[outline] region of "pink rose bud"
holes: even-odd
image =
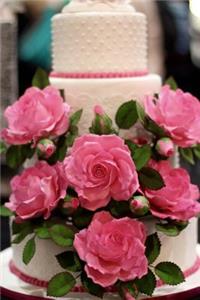
[[[160,155],[162,155],[168,157],[172,156],[174,153],[174,146],[173,141],[169,138],[165,137],[167,138],[162,138],[158,140],[156,145],[156,149]]]
[[[103,116],[104,115],[104,111],[102,107],[100,105],[96,105],[94,108],[95,115],[96,114],[100,116]]]
[[[113,133],[112,122],[112,121],[109,117],[104,111],[102,107],[98,105],[97,104],[94,108],[95,117],[92,123],[92,125],[90,129],[91,131],[91,133],[100,134],[98,135],[107,134]]]
[[[40,157],[43,157],[48,158],[55,152],[56,148],[54,144],[51,140],[47,139],[43,139],[39,141],[37,145],[37,152]]]
[[[149,210],[149,202],[146,197],[142,196],[136,196],[131,200],[130,205],[131,211],[135,214],[139,216],[142,216],[146,214]]]
[[[68,197],[67,201],[64,202],[63,207],[64,208],[77,209],[80,203],[78,198],[74,198]],[[69,198],[69,202],[68,200]]]

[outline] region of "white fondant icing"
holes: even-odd
[[[80,73],[85,72],[117,72],[140,71],[146,71],[147,67],[147,45],[146,18],[142,13],[128,12],[93,12],[71,14],[73,13],[65,13],[57,15],[53,18],[52,31],[53,29],[53,71],[60,72],[76,72]]]
[[[96,104],[101,105],[107,114],[114,120],[115,118],[115,114],[120,105],[127,101],[134,99],[141,101],[145,94],[149,95],[159,91],[161,86],[161,78],[157,75],[152,74],[150,75],[132,78],[99,79],[73,79],[49,78],[52,85],[60,89],[64,89],[65,93],[66,102],[72,107],[73,111],[83,108],[83,114],[80,121],[79,126],[79,133],[82,134],[88,132],[88,130],[94,117],[93,109]]]

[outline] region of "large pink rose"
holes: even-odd
[[[148,115],[159,125],[164,128],[171,137],[175,143],[181,147],[188,147],[195,144],[200,143],[200,103],[197,98],[196,98],[189,93],[185,93],[179,89],[175,91],[171,90],[168,86],[164,86],[161,91],[158,100],[156,100],[151,97],[147,96],[144,103],[145,105],[145,109]]]
[[[28,219],[37,216],[43,215],[46,220],[50,215],[51,211],[56,207],[60,199],[65,197],[66,194],[67,184],[66,180],[64,176],[63,167],[62,163],[58,163],[54,166],[50,166],[44,161],[39,161],[35,166],[25,169],[20,176],[15,176],[11,181],[11,185],[12,193],[10,197],[10,202],[6,204],[9,209],[13,211],[22,219]]]
[[[27,89],[24,95],[17,101],[6,109],[4,115],[8,122],[8,128],[3,129],[1,134],[3,139],[9,144],[25,144],[33,141],[35,142],[39,139],[43,137],[54,136],[58,136],[66,132],[69,126],[69,112],[70,108],[68,104],[64,103],[62,98],[58,90],[53,87],[49,86],[43,90],[34,87]]]
[[[89,134],[81,137],[76,140],[71,150],[71,155],[65,159],[64,163],[65,165],[65,171],[67,179],[72,187],[74,187],[79,196],[81,206],[91,210],[96,210],[96,209],[107,205],[111,198],[115,200],[128,200],[139,187],[138,178],[133,160],[132,159],[128,147],[125,145],[123,140],[115,135],[95,135]]]
[[[136,220],[131,219],[127,217],[119,219],[115,219],[107,212],[100,212],[95,214],[91,223],[87,229],[84,229],[75,235],[74,246],[80,258],[86,262],[85,270],[88,276],[96,283],[104,287],[110,286],[116,283],[117,280],[127,281],[144,276],[147,272],[148,263],[145,254],[145,248],[144,244],[146,239],[146,233],[144,224]]]
[[[168,161],[160,161],[159,163],[151,162],[151,166],[155,169],[161,174],[163,178],[166,186],[158,190],[146,190],[145,194],[148,199],[150,203],[150,209],[153,215],[162,219],[166,218],[170,218],[176,220],[188,220],[193,217],[200,213],[200,205],[197,201],[200,195],[199,190],[197,186],[190,183],[190,178],[188,174],[185,169],[179,168],[172,168]]]

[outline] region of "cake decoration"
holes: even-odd
[[[72,114],[68,104],[63,101],[59,91],[52,87],[45,87],[44,73],[39,72],[33,82],[39,86],[28,89],[20,99],[6,110],[5,115],[8,121],[8,128],[2,130],[2,137],[8,164],[14,168],[34,156],[36,161],[13,178],[11,182],[11,196],[1,213],[12,215],[13,244],[19,245],[25,241],[21,259],[24,265],[28,266],[37,254],[38,241],[49,241],[61,250],[52,257],[63,271],[54,274],[52,278],[44,280],[35,278],[25,273],[11,261],[10,270],[25,281],[47,288],[47,295],[55,297],[64,297],[69,291],[88,293],[100,297],[108,293],[119,294],[122,299],[136,299],[141,294],[152,296],[156,287],[163,284],[174,285],[180,284],[199,268],[199,258],[196,258],[193,266],[183,270],[173,261],[158,261],[162,248],[162,237],[166,235],[172,239],[178,237],[187,227],[191,219],[200,213],[199,188],[192,184],[186,171],[181,168],[172,167],[168,159],[176,145],[182,151],[187,148],[197,159],[199,155],[199,133],[195,130],[198,126],[198,120],[189,118],[189,111],[184,109],[185,117],[188,113],[188,123],[187,130],[176,130],[174,135],[174,128],[181,128],[185,123],[176,110],[176,106],[170,105],[169,95],[173,96],[173,104],[179,102],[180,110],[185,100],[190,108],[198,110],[199,103],[196,98],[179,90],[173,91],[169,85],[162,88],[161,93],[152,98],[148,96],[144,97],[144,107],[134,100],[127,101],[118,108],[114,123],[100,104],[93,107],[94,118],[88,132],[79,137],[78,130],[82,109]],[[173,132],[167,126],[159,112],[160,119],[156,119],[156,109],[162,110],[164,103],[168,104],[166,117],[173,118]],[[133,137],[127,139],[120,135],[121,130],[129,130],[136,127]],[[22,112],[31,119],[31,124],[26,118],[22,118]],[[153,221],[150,233],[148,225],[149,219]],[[148,134],[148,139],[143,139],[143,135]],[[55,100],[58,104],[55,110]]]

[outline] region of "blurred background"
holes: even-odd
[[[49,71],[51,70],[51,20],[52,16],[60,11],[64,5],[68,4],[69,0],[0,0],[0,88],[1,110],[1,127],[5,126],[3,118],[3,111],[5,107],[17,99],[31,84],[31,80],[36,69],[39,66]],[[156,73],[161,75],[164,81],[168,76],[173,76],[180,88],[191,93],[200,99],[200,0],[192,0],[188,1],[182,0],[177,1],[163,0],[159,1],[151,0],[131,0],[137,10],[143,12],[147,15],[148,23],[149,51],[149,69],[150,73]],[[1,165],[1,202],[7,201],[9,193],[9,179],[14,175],[13,170],[7,169],[2,158]],[[3,218],[1,224],[2,239],[1,244],[1,250],[9,246],[9,233],[8,220]],[[200,185],[200,164],[190,168],[186,163],[181,162],[190,172],[193,183]]]

